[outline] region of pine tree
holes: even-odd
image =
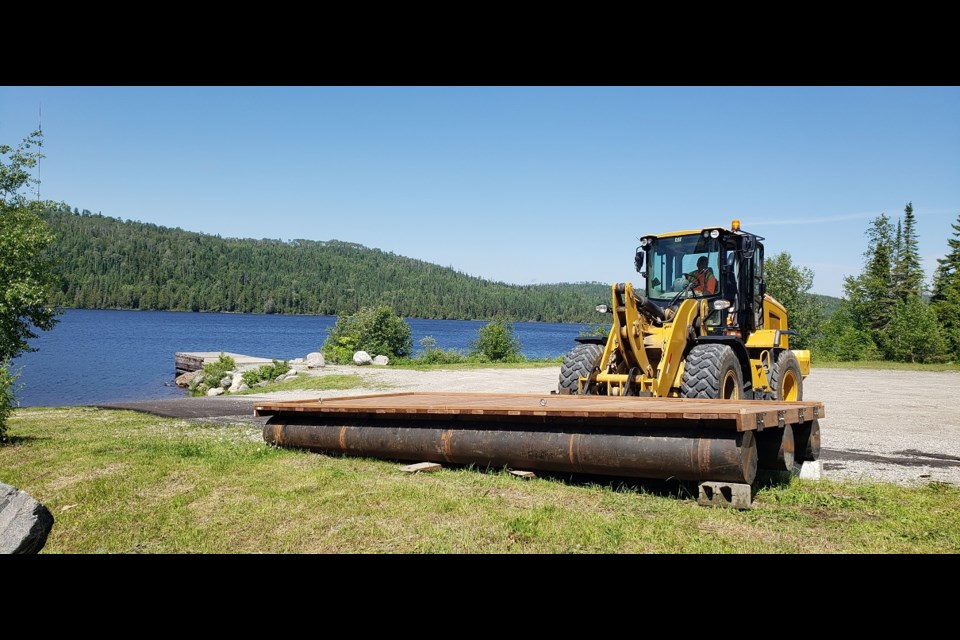
[[[938,267],[934,277],[933,292],[930,305],[942,328],[948,344],[948,348],[954,360],[960,360],[960,214],[958,214],[957,222],[952,225],[954,232],[954,238],[948,239],[949,253],[943,258],[938,260]]]
[[[893,227],[887,214],[882,214],[873,220],[866,232],[868,239],[868,246],[864,254],[866,260],[864,272],[857,276],[848,276],[844,282],[844,292],[850,303],[849,310],[855,324],[869,331],[876,337],[890,320],[894,298],[891,291],[892,277],[891,273],[894,248]]]
[[[923,271],[920,261],[912,202],[905,206],[902,228],[898,220],[898,224],[895,260],[892,272],[892,286],[895,299],[905,301],[910,297],[915,296],[919,297],[923,291]]]

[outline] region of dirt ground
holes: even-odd
[[[960,372],[921,372],[878,370],[814,369],[804,381],[803,398],[823,402],[825,416],[820,419],[824,478],[830,479],[873,480],[909,485],[938,481],[960,486],[960,408],[954,403],[960,384]],[[448,371],[414,371],[377,367],[330,366],[311,374],[357,373],[371,384],[347,391],[293,392],[214,398],[193,398],[155,403],[152,409],[139,402],[113,406],[189,418],[200,418],[228,414],[251,415],[253,403],[268,400],[286,400],[342,396],[392,391],[448,391],[496,393],[548,393],[557,387],[560,366],[529,369],[484,369]]]

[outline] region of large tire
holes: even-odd
[[[681,386],[681,396],[687,398],[726,399],[740,399],[743,394],[743,376],[739,361],[731,348],[721,344],[710,343],[693,346],[686,359]]]
[[[803,393],[802,376],[799,362],[792,350],[784,350],[779,355],[771,368],[770,377],[770,384],[774,400],[781,401],[797,401],[802,400]]]
[[[574,395],[578,394],[579,378],[588,376],[599,366],[603,351],[603,346],[595,344],[577,344],[565,357],[560,373],[558,391],[562,394],[568,393]]]

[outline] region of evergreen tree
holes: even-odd
[[[866,232],[868,239],[868,246],[864,254],[866,261],[864,271],[859,275],[846,277],[844,283],[844,291],[849,303],[848,311],[855,324],[870,332],[874,336],[879,335],[890,320],[894,298],[891,288],[892,280],[891,273],[894,248],[893,229],[888,216],[882,214],[872,221]]]
[[[954,232],[954,237],[948,239],[949,251],[945,257],[938,260],[938,266],[934,278],[931,307],[941,326],[947,341],[948,349],[954,360],[960,360],[960,214],[958,214],[957,222],[952,225]]]
[[[905,206],[902,230],[898,220],[895,261],[892,271],[892,285],[894,298],[905,301],[912,296],[920,296],[923,290],[923,272],[919,256],[918,241],[915,228],[915,218],[911,201]]]

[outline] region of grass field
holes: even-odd
[[[446,468],[434,473],[412,475],[401,472],[397,462],[321,455],[265,445],[258,426],[210,424],[83,407],[15,410],[9,424],[10,444],[0,447],[0,481],[24,490],[49,508],[56,520],[42,554],[224,554],[279,553],[398,554],[418,553],[757,554],[955,554],[960,552],[960,487],[935,483],[913,488],[887,484],[793,481],[757,489],[754,509],[743,511],[699,507],[693,485],[547,476],[524,481],[500,469]]]

